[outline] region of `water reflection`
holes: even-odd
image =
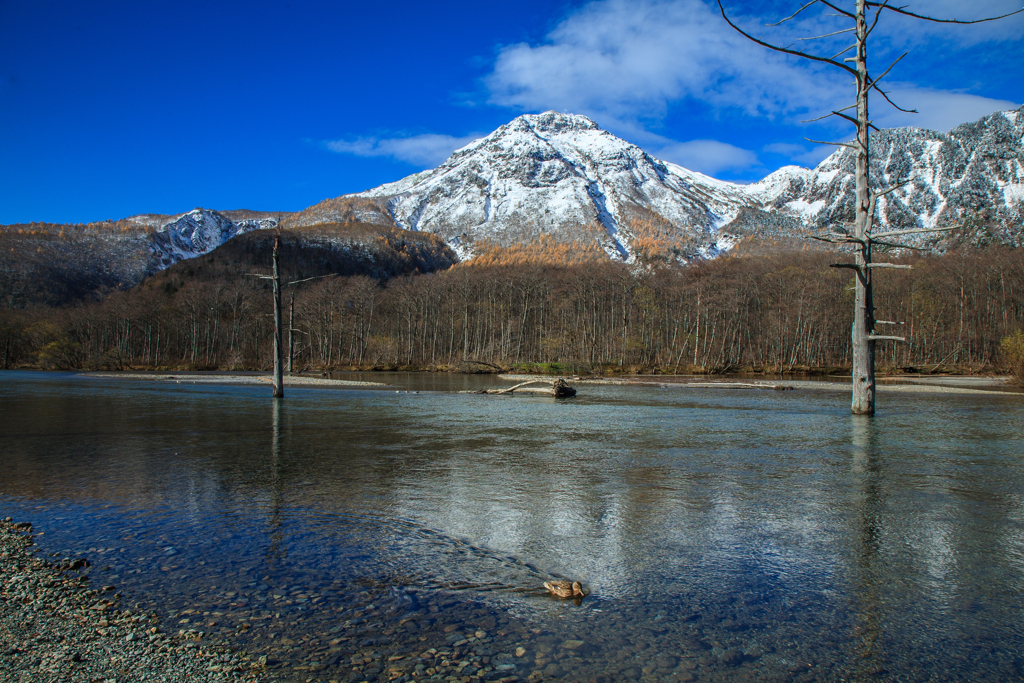
[[[873,420],[848,415],[843,395],[744,391],[711,393],[599,386],[568,403],[537,397],[483,397],[441,392],[444,377],[413,378],[436,392],[295,390],[286,402],[269,400],[261,388],[160,386],[11,373],[0,396],[0,512],[35,522],[46,550],[89,555],[97,581],[110,582],[171,621],[227,634],[275,661],[284,674],[328,680],[449,677],[456,672],[432,660],[417,676],[413,657],[431,648],[470,663],[460,669],[485,678],[660,680],[887,678],[905,680],[1003,679],[1021,672],[1021,523],[1020,402],[910,397],[896,410]],[[582,580],[592,594],[578,606],[546,597],[540,585],[552,576]],[[387,661],[401,655],[410,664],[393,677]]]
[[[283,399],[279,398],[272,398],[270,403],[271,409],[271,424],[270,475],[268,483],[270,491],[270,499],[267,511],[268,517],[268,530],[267,534],[269,541],[266,553],[266,564],[269,570],[277,569],[286,558],[285,530],[282,518],[282,505],[284,493],[284,485],[281,473],[281,416]]]
[[[852,583],[854,603],[858,612],[853,627],[857,644],[856,649],[857,675],[873,678],[885,671],[876,650],[879,638],[884,628],[883,597],[880,593],[880,580],[885,581],[879,566],[879,548],[883,538],[880,526],[882,505],[880,488],[881,466],[875,443],[876,437],[875,422],[870,416],[850,415],[852,463],[855,529],[852,537],[855,541]]]

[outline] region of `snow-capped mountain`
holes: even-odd
[[[233,221],[219,212],[197,208],[164,224],[153,232],[151,248],[156,269],[163,269],[181,260],[208,253],[233,237],[253,230],[277,227],[278,220],[268,217],[249,218]]]
[[[305,221],[339,220],[330,207],[362,202],[362,216],[376,215],[403,228],[440,234],[464,257],[473,255],[477,241],[506,245],[534,242],[542,235],[578,245],[598,244],[614,260],[631,261],[648,246],[681,259],[714,256],[747,236],[792,236],[831,222],[849,220],[853,212],[853,152],[843,147],[812,170],[788,166],[751,185],[723,182],[658,159],[603,130],[588,117],[550,112],[520,117],[456,152],[441,166],[365,192],[330,200],[310,209]],[[999,238],[1017,244],[1024,196],[1024,108],[995,114],[945,133],[913,128],[884,130],[872,136],[872,179],[877,187],[910,180],[906,186],[879,201],[878,222],[885,227],[936,227],[970,218],[1001,234]]]
[[[733,220],[740,209],[752,203],[742,186],[721,182],[652,157],[638,147],[612,135],[584,116],[548,112],[538,115],[523,115],[456,152],[440,167],[353,196],[358,198],[386,200],[387,211],[397,225],[409,229],[438,233],[464,254],[472,254],[472,244],[482,239],[500,246],[533,241],[542,235],[555,236],[561,241],[597,244],[613,259],[627,261],[633,258],[637,241],[670,235],[673,242],[686,244],[692,252],[710,255],[728,247],[729,239],[719,229]]]
[[[944,133],[918,128],[885,129],[872,135],[870,174],[872,186],[879,190],[905,183],[900,189],[878,200],[876,223],[887,229],[912,227],[929,228],[967,223],[973,229],[982,229],[1002,242],[1018,245],[1024,206],[1024,107],[1013,111],[998,112]],[[853,220],[855,151],[843,147],[811,170],[787,166],[748,188],[748,192],[763,204],[766,210],[793,217],[816,227]],[[937,244],[943,236],[936,234],[905,238],[913,244]]]

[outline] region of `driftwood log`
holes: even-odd
[[[559,398],[566,398],[576,396],[576,389],[568,385],[564,379],[559,378],[550,383],[548,380],[532,380],[525,382],[503,389],[487,389],[476,391],[470,391],[464,393],[495,395],[505,394],[514,395],[515,392],[526,393],[533,393],[549,395]],[[528,386],[537,384],[547,384],[550,386],[544,387]]]

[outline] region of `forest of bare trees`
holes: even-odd
[[[285,319],[293,293],[295,369],[399,368],[458,369],[467,361],[480,361],[508,368],[552,364],[572,372],[691,372],[836,370],[850,367],[851,274],[828,267],[836,256],[822,251],[765,257],[728,257],[683,268],[660,268],[637,273],[620,264],[593,261],[565,267],[529,261],[510,265],[461,265],[435,273],[399,276],[383,282],[365,276],[327,277],[296,286],[285,294]],[[266,281],[254,278],[204,279],[183,277],[149,281],[130,291],[113,293],[101,302],[58,308],[0,311],[0,336],[4,367],[80,368],[267,369],[272,366],[272,300]],[[1016,249],[994,248],[907,259],[914,270],[890,270],[877,278],[875,299],[878,318],[906,323],[896,329],[909,343],[881,346],[877,359],[882,368],[921,371],[953,368],[978,371],[998,367],[1001,342],[1024,330],[1024,260]]]

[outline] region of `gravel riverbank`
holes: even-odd
[[[90,586],[87,578],[78,574],[85,561],[80,559],[39,557],[34,551],[30,523],[15,523],[8,517],[0,522],[0,680],[4,683],[96,683],[179,682],[216,683],[263,680],[264,661],[230,649],[226,644],[209,641],[202,632],[172,630],[169,634],[155,616],[131,610],[124,606],[114,586]]]

